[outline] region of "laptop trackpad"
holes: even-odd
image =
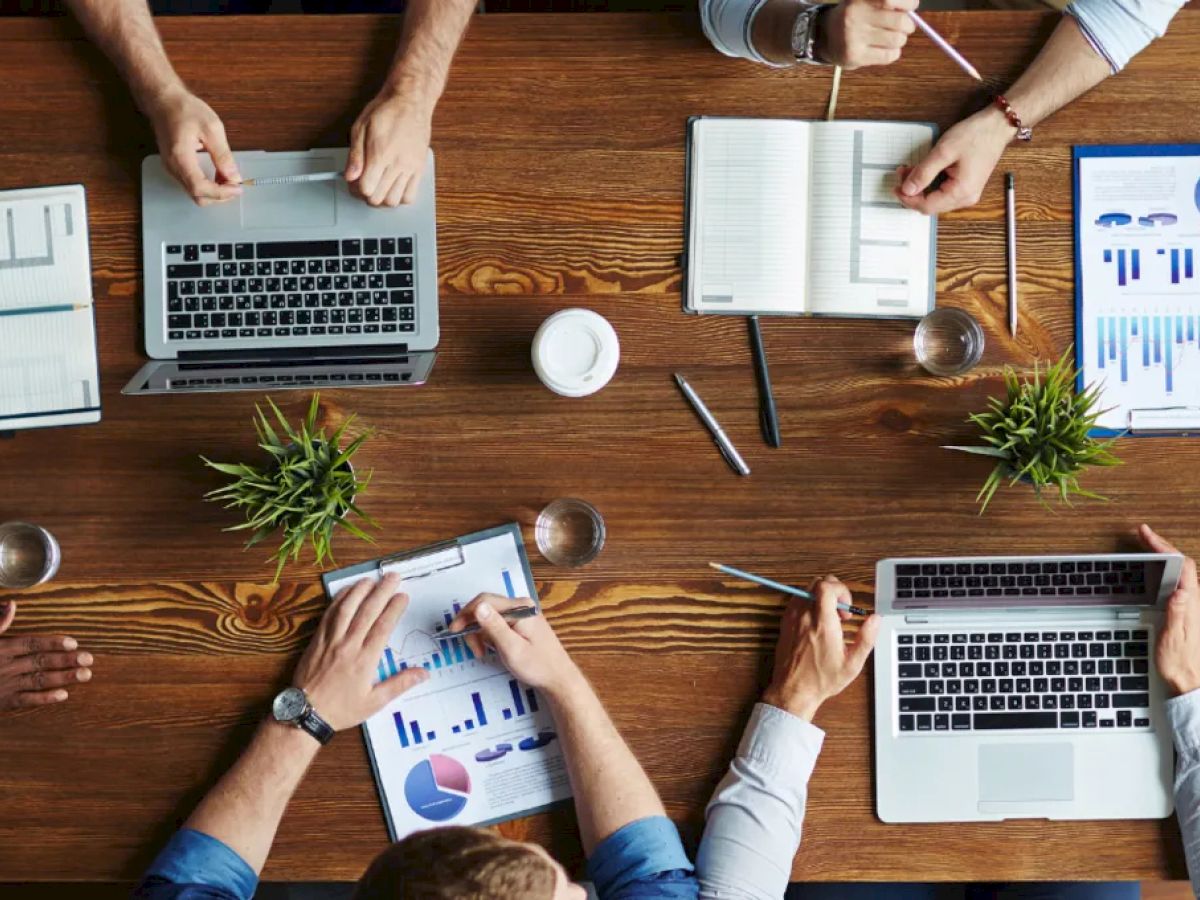
[[[329,181],[282,185],[264,185],[244,188],[241,203],[242,226],[246,228],[293,228],[297,227],[332,228],[336,223],[336,198],[337,182]]]
[[[983,744],[978,751],[979,783],[979,811],[984,812],[1013,813],[1036,812],[1048,802],[1074,800],[1073,745],[1069,743]],[[1032,804],[1028,810],[1022,808],[1022,804]]]

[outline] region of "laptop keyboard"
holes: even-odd
[[[1149,709],[1151,635],[1147,628],[1136,629],[1005,631],[972,629],[967,631],[901,631],[895,635],[898,730],[903,734],[1010,730],[1091,729],[1111,731],[1148,730],[1151,725]]]
[[[1017,597],[1084,597],[1121,595],[1135,601],[1148,595],[1146,564],[1138,561],[1095,561],[1076,561],[920,563],[899,564],[896,568],[896,599],[901,600],[917,600],[959,597],[986,598]]]
[[[315,336],[400,334],[415,332],[415,257],[413,237],[278,242],[189,244],[164,244],[168,342],[250,340]]]

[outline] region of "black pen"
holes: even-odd
[[[776,447],[782,446],[778,418],[767,363],[758,316],[753,314],[747,319],[760,397],[760,422],[764,439],[769,446]]]

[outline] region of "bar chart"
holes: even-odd
[[[465,736],[496,725],[522,725],[542,710],[537,693],[508,674],[488,676],[464,686],[443,690],[403,705],[391,713],[400,747],[405,749],[456,736]]]
[[[1121,315],[1100,316],[1096,320],[1095,364],[1098,370],[1118,373],[1121,384],[1127,384],[1137,375],[1139,363],[1141,370],[1162,369],[1163,388],[1169,394],[1175,394],[1178,371],[1181,363],[1195,361],[1200,352],[1200,316],[1193,311],[1175,314]]]
[[[1112,266],[1117,286],[1123,288],[1138,283],[1151,288],[1164,287],[1168,284],[1179,285],[1195,278],[1195,253],[1192,247],[1156,247],[1148,246],[1144,248],[1128,247],[1104,248],[1103,260],[1106,265]],[[1143,251],[1155,261],[1153,267],[1148,270],[1147,261],[1143,257]],[[1143,274],[1148,272],[1149,277],[1143,280]]]

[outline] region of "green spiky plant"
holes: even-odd
[[[324,428],[316,429],[319,395],[314,394],[306,416],[299,428],[292,427],[269,397],[267,402],[279,428],[278,432],[262,409],[257,406],[255,424],[260,446],[270,456],[264,465],[216,463],[201,457],[206,465],[236,480],[205,495],[206,500],[224,503],[226,508],[242,510],[246,522],[224,530],[252,532],[245,549],[253,547],[277,531],[282,531],[282,542],[271,558],[276,561],[275,582],[289,559],[297,561],[306,542],[312,545],[317,566],[334,559],[331,550],[332,535],[339,526],[361,539],[373,543],[373,539],[347,517],[351,512],[372,528],[378,525],[356,506],[356,497],[369,485],[370,473],[360,479],[351,466],[351,459],[374,432],[366,431],[341,449],[342,438],[355,417],[351,416],[328,437]]]
[[[948,449],[995,458],[997,462],[977,495],[981,516],[1002,482],[1008,479],[1010,486],[1023,482],[1030,484],[1043,505],[1048,505],[1042,491],[1050,489],[1068,506],[1075,495],[1100,500],[1108,499],[1080,487],[1078,476],[1088,466],[1114,466],[1122,462],[1109,451],[1114,440],[1098,441],[1088,434],[1105,410],[1098,409],[1099,387],[1093,384],[1077,394],[1072,387],[1078,375],[1066,351],[1058,361],[1047,366],[1044,373],[1036,362],[1032,379],[1020,380],[1012,368],[1005,366],[1004,377],[1008,395],[1003,399],[990,397],[988,411],[971,415],[968,421],[980,427],[985,446],[952,446]]]

